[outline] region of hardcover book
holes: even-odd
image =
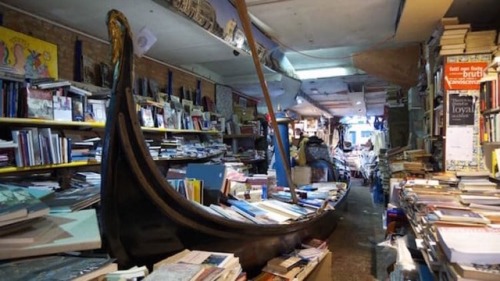
[[[457,209],[445,208],[439,208],[433,212],[438,216],[439,219],[443,221],[466,222],[486,224],[490,223],[490,220],[478,213],[476,213],[470,210]]]
[[[53,120],[53,105],[52,92],[47,90],[31,89],[27,89],[27,117],[29,118],[48,119]]]

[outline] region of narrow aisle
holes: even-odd
[[[385,272],[385,267],[380,258],[382,249],[376,245],[378,242],[383,241],[385,232],[382,227],[382,213],[384,209],[381,204],[375,204],[372,199],[372,195],[368,186],[362,186],[362,181],[359,179],[352,179],[351,190],[348,196],[348,206],[340,220],[337,227],[329,239],[329,247],[332,252],[332,273],[334,281],[361,281],[384,280],[387,275]]]

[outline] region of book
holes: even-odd
[[[190,280],[194,280],[200,275],[201,275],[204,269],[204,266],[200,264],[180,263],[172,263],[168,264],[165,264],[161,266],[154,270],[151,274],[146,277],[143,281],[171,281]]]
[[[77,97],[73,97],[72,100],[72,121],[82,122],[85,121],[84,108],[84,104],[85,100],[84,96],[81,96]]]
[[[439,226],[436,227],[436,233],[438,238],[438,242],[441,246],[449,262],[471,264],[471,263],[484,264],[496,264],[500,259],[500,229],[485,227],[457,227]]]
[[[434,212],[441,221],[467,222],[474,223],[487,224],[491,221],[482,215],[471,210],[458,209],[446,208],[437,208]]]
[[[53,120],[53,105],[52,92],[47,90],[43,90],[28,88],[27,91],[27,118],[48,119]]]
[[[179,261],[179,263],[184,263],[204,265],[209,265],[219,267],[225,267],[225,265],[230,263],[230,261],[234,258],[234,254],[230,253],[216,252],[196,250],[191,250],[188,254],[182,257]]]
[[[50,209],[51,214],[52,213],[71,212],[85,208],[100,201],[100,188],[96,187],[84,187],[80,188],[69,188],[59,192],[56,192],[42,200]]]
[[[6,246],[21,245],[29,244],[34,243],[38,241],[46,241],[50,239],[50,237],[45,236],[54,225],[53,221],[41,218],[35,221],[28,226],[20,230],[9,233],[10,234],[0,236],[0,247]]]
[[[251,221],[241,215],[234,210],[230,208],[226,207],[218,206],[220,205],[211,204],[209,207],[226,218],[229,219],[242,222],[251,222]]]
[[[141,280],[145,278],[149,273],[148,267],[144,266],[139,267],[137,266],[130,267],[132,268],[122,270],[118,270],[111,272],[107,273],[105,276],[105,280],[108,281],[133,280]]]
[[[87,102],[87,111],[91,113],[92,116],[94,121],[97,122],[105,123],[106,121],[106,100],[88,99]]]
[[[4,184],[0,184],[0,200],[3,206],[7,206],[5,210],[8,214],[10,209],[17,214],[14,216],[10,215],[11,219],[4,219],[0,220],[0,227],[3,226],[19,222],[25,220],[31,219],[48,215],[49,208],[42,202],[29,193],[27,189],[22,187],[12,185]],[[21,216],[19,212],[19,208],[25,208],[26,211],[25,215]]]
[[[152,110],[151,108],[141,108],[140,110],[140,114],[142,126],[147,127],[154,127],[154,120]]]
[[[460,263],[462,264],[455,263],[450,264],[453,268],[461,277],[473,279],[489,281],[493,281],[500,280],[500,264],[487,264],[489,265],[481,264],[468,264]]]
[[[242,200],[228,199],[228,203],[235,207],[236,208],[248,214],[253,217],[262,217],[266,216],[267,212],[263,209],[257,207],[253,205],[246,201]]]
[[[301,246],[305,248],[310,248],[325,249],[327,248],[327,244],[326,240],[323,240],[315,238],[308,238],[301,243]]]
[[[54,94],[53,99],[54,120],[61,121],[72,121],[72,101],[70,97],[66,96],[59,95],[55,95]]]
[[[54,255],[50,256],[33,258],[18,260],[0,264],[0,271],[4,276],[8,276],[8,280],[13,281],[36,280],[70,280],[77,281],[90,280],[106,273],[117,270],[117,264],[113,263],[113,259],[97,257],[83,257],[67,255]]]
[[[294,267],[298,265],[302,260],[300,257],[296,256],[281,256],[273,258],[267,262],[267,268],[273,271],[279,272],[280,273],[285,274],[289,271]]]
[[[101,236],[97,220],[96,209],[88,209],[69,213],[65,213],[51,214],[44,217],[54,223],[44,236],[50,239],[35,242],[21,247],[17,246],[5,245],[0,252],[0,259],[11,259],[25,257],[46,255],[63,252],[79,251],[97,249],[101,248]]]

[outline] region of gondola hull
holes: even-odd
[[[113,91],[108,112],[103,150],[102,172],[101,221],[107,248],[123,269],[135,265],[151,265],[158,261],[185,249],[194,249],[234,253],[238,257],[243,268],[250,276],[258,272],[269,259],[279,254],[291,251],[306,237],[326,239],[334,230],[348,192],[336,204],[335,210],[324,211],[306,220],[285,224],[259,224],[245,223],[226,219],[212,214],[186,199],[173,189],[161,173],[148,151],[135,109],[135,103],[131,92],[133,61],[132,41],[126,19],[118,11],[111,11],[108,15],[108,24],[114,53],[115,73]]]

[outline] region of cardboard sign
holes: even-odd
[[[456,94],[450,94],[449,97],[448,105],[449,121],[449,125],[474,125],[474,105],[472,96],[463,96]]]
[[[446,63],[444,71],[444,81],[443,81],[445,90],[479,90],[479,81],[483,75],[483,71],[487,66],[487,62],[455,62],[451,63]]]

